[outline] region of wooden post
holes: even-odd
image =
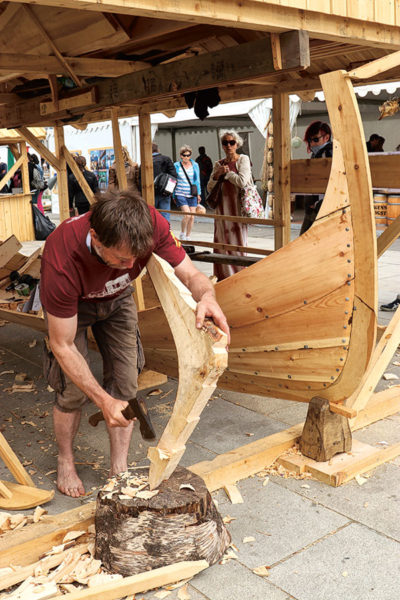
[[[154,178],[153,169],[152,150],[151,127],[150,113],[139,113],[139,120],[140,149],[141,159],[141,171],[142,195],[148,204],[154,206],[154,187],[153,182]]]
[[[23,161],[21,167],[23,193],[27,195],[30,194],[29,176],[28,163],[28,159],[26,142],[20,142],[20,148],[21,156],[23,157]]]
[[[290,144],[289,94],[273,94],[273,114],[274,136],[274,219],[284,224],[275,227],[275,250],[276,250],[289,243],[291,238],[290,205],[290,161],[291,157]]]
[[[115,107],[111,109],[112,132],[113,136],[113,144],[116,166],[118,185],[119,190],[127,189],[127,179],[126,175],[121,142],[119,126],[118,115],[118,109]]]
[[[64,139],[64,133],[63,126],[57,126],[54,128],[55,140],[55,146],[57,159],[59,160],[59,168],[57,174],[57,182],[59,203],[60,221],[61,222],[70,217],[69,206],[68,181],[67,172],[67,164],[63,153]]]

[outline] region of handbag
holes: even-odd
[[[207,196],[205,201],[209,208],[214,209],[218,206],[222,199],[222,184],[223,180],[221,179],[217,181],[217,182],[210,192]]]
[[[198,193],[197,185],[192,183],[189,178],[187,173],[184,167],[183,166],[182,162],[180,162],[181,167],[183,170],[190,186],[190,190],[191,196],[195,197],[196,195],[197,197]]]
[[[245,217],[256,218],[263,218],[264,210],[261,198],[256,187],[254,183],[245,185],[247,186],[241,189],[239,194],[241,209],[241,216]]]
[[[55,230],[56,226],[47,216],[43,215],[39,209],[35,204],[31,202],[33,215],[33,220],[35,235],[35,240],[44,240]]]

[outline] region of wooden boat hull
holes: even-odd
[[[375,343],[377,302],[376,261],[376,244],[370,173],[362,125],[351,83],[344,72],[335,72],[322,77],[334,138],[334,153],[329,184],[318,218],[306,233],[269,256],[216,285],[217,298],[227,317],[231,330],[228,367],[219,380],[219,387],[240,392],[307,402],[313,397],[321,396],[333,402],[342,402],[354,392],[368,366]],[[167,322],[160,308],[152,308],[139,313],[139,322],[148,367],[177,377],[177,354]]]

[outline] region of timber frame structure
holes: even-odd
[[[373,395],[374,389],[400,339],[400,327],[397,313],[376,346],[377,313],[376,260],[400,234],[400,217],[379,238],[377,251],[371,201],[371,167],[372,185],[385,176],[385,187],[399,187],[400,156],[374,158],[369,165],[362,128],[350,82],[358,83],[400,80],[400,5],[390,0],[372,0],[366,4],[353,0],[267,0],[162,2],[138,0],[44,0],[10,1],[0,3],[0,40],[5,51],[0,55],[0,127],[13,128],[58,171],[61,219],[68,217],[66,164],[71,167],[90,202],[94,199],[64,143],[63,127],[66,123],[82,129],[89,122],[112,119],[119,182],[124,182],[124,175],[118,117],[139,115],[143,194],[149,204],[154,204],[150,114],[157,111],[171,115],[185,104],[184,93],[218,86],[222,102],[272,96],[274,119],[275,216],[272,220],[255,221],[275,226],[275,254],[216,286],[218,297],[234,330],[228,370],[220,379],[220,386],[307,402],[322,388],[332,410],[351,419],[353,429],[398,411],[400,406],[399,387]],[[289,93],[297,93],[304,99],[323,86],[335,137],[335,158],[321,161],[290,161]],[[315,308],[314,327],[324,329],[324,335],[290,337],[290,326],[287,339],[265,343],[272,331],[285,332],[271,298],[259,302],[260,265],[267,265],[266,273],[285,274],[273,283],[285,287],[288,277],[286,266],[293,268],[298,253],[306,259],[317,243],[325,258],[303,273],[301,282],[310,289],[307,299],[300,288],[293,284],[287,313],[309,320],[304,313]],[[257,471],[292,445],[301,434],[300,425],[193,468],[213,490]],[[330,175],[325,201],[317,222],[303,239],[290,243],[290,192],[324,192]],[[320,477],[335,485],[400,453],[400,445],[379,453],[360,449],[359,463],[337,467]],[[149,343],[147,357],[150,364],[176,376],[176,359],[168,344],[168,331],[157,351]],[[27,129],[32,126],[54,126],[57,152],[51,154]],[[150,305],[139,280],[135,296],[143,321],[152,308],[153,331],[158,301]],[[334,263],[328,296],[315,269],[329,269]],[[251,343],[247,328],[240,337],[242,315],[253,316]],[[22,322],[22,317],[1,309],[1,317]],[[346,142],[349,130],[355,133],[355,143]],[[265,367],[266,352],[274,367]],[[302,463],[297,469],[316,468]],[[339,243],[344,247],[335,255]],[[263,334],[256,324],[262,322]],[[322,365],[322,375],[315,375]]]

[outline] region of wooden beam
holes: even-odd
[[[143,113],[139,115],[140,157],[141,155],[141,175],[142,195],[148,204],[154,206],[154,176],[152,154],[151,119],[149,113]]]
[[[64,133],[63,126],[56,126],[54,129],[56,155],[59,162],[59,168],[57,174],[57,182],[59,202],[60,218],[61,222],[70,217],[69,206],[68,175],[67,174],[66,161],[63,153],[64,141]]]
[[[113,144],[116,170],[119,190],[127,189],[127,180],[124,161],[119,127],[119,123],[116,109],[112,107],[111,112],[111,120],[112,126]]]
[[[97,89],[95,85],[93,87],[78,94],[71,95],[65,98],[59,98],[55,101],[48,101],[40,102],[40,112],[41,116],[45,116],[54,113],[65,111],[71,111],[71,109],[81,109],[82,107],[87,108],[96,105],[97,93]]]
[[[276,70],[280,70],[283,68],[282,63],[282,58],[280,42],[280,38],[279,34],[273,33],[270,34],[271,40],[271,45],[273,60],[274,67]]]
[[[18,483],[34,488],[35,484],[8,443],[2,433],[0,433],[0,456],[3,461],[14,477]]]
[[[16,130],[20,136],[24,138],[39,154],[57,170],[60,167],[59,162],[55,155],[27,128],[26,127],[22,127]]]
[[[400,235],[400,214],[380,235],[377,240],[377,254],[378,258],[387,250]],[[0,186],[1,188],[1,181]]]
[[[28,159],[27,146],[25,141],[20,142],[21,157],[23,158],[21,169],[22,179],[23,193],[26,195],[30,194],[29,170],[28,169]]]
[[[370,62],[349,72],[348,75],[352,80],[360,80],[369,79],[375,76],[380,75],[385,72],[394,68],[399,67],[400,63],[400,51],[398,51]]]
[[[73,157],[66,147],[67,146],[63,145],[62,150],[63,157],[64,157],[72,172],[76,178],[89,204],[93,204],[95,201],[95,197],[93,192],[82,173]]]
[[[196,214],[196,218],[210,218],[216,220],[231,221],[235,222],[251,224],[268,225],[281,226],[283,222],[275,219],[261,219],[235,216],[214,214],[210,213],[206,214]],[[162,209],[162,212],[164,212],[182,217],[182,212],[170,210]]]
[[[122,75],[149,68],[149,63],[142,61],[114,60],[113,59],[74,57],[63,56],[65,63],[78,74],[92,77],[96,76],[105,77],[118,77]],[[65,73],[65,67],[61,67],[57,57],[45,55],[7,53],[5,52],[0,54],[0,70],[5,71],[41,74],[50,74],[59,75]],[[4,101],[11,101],[13,96],[20,101],[20,98],[15,94],[4,94]]]
[[[30,5],[24,3],[23,6],[24,9],[30,19],[35,25],[44,41],[48,44],[60,63],[61,67],[63,67],[73,80],[79,88],[82,86],[82,83],[78,77],[67,63],[55,44],[47,32],[42,23],[38,18]]]
[[[258,31],[269,31],[305,30],[317,38],[357,44],[369,47],[373,46],[397,50],[400,46],[400,32],[397,21],[385,21],[375,18],[366,19],[363,12],[354,14],[352,7],[355,3],[347,3],[345,14],[339,10],[328,12],[318,8],[314,2],[310,10],[303,0],[295,6],[288,2],[278,4],[261,0],[233,0],[229,2],[222,0],[203,0],[200,7],[197,0],[188,0],[178,4],[172,0],[167,0],[161,4],[156,0],[130,0],[129,4],[120,0],[105,0],[100,3],[96,0],[62,0],[62,6],[68,8],[142,16],[176,21],[180,21],[226,27],[248,29]],[[46,5],[60,7],[60,0],[46,0]],[[15,2],[26,2],[33,5],[36,0],[15,0]],[[334,2],[338,5],[343,3]]]
[[[101,81],[96,86],[98,91],[97,106],[102,107],[115,105],[152,98],[157,99],[195,90],[204,89],[238,81],[250,77],[262,77],[274,71],[270,38],[263,38],[255,41],[186,59],[148,69],[143,71],[122,76],[112,80]],[[307,33],[303,32],[288,32],[281,35],[282,63],[285,70],[292,70],[308,67],[310,58]],[[41,100],[22,102],[16,107],[9,105],[2,108],[0,114],[0,127],[4,123],[8,126],[19,126],[23,124],[41,122],[42,115],[39,105]],[[81,114],[84,105],[77,108],[67,107],[70,114]]]
[[[274,146],[274,216],[277,221],[282,221],[283,225],[280,227],[275,227],[274,233],[275,245],[276,250],[289,243],[291,239],[290,204],[290,166],[291,150],[290,141],[291,137],[290,132],[289,94],[274,94],[273,99]]]
[[[291,180],[291,193],[324,193],[328,184],[332,162],[331,158],[318,159],[318,165],[315,160],[309,159],[292,160],[290,164]],[[400,154],[383,155],[368,155],[371,173],[372,187],[384,189],[400,187]]]
[[[12,178],[16,171],[22,166],[23,162],[23,157],[21,156],[12,166],[8,172],[3,177],[0,181],[0,189],[7,183],[10,178]]]
[[[194,240],[190,240],[186,245],[193,246],[208,247],[213,248],[222,249],[226,251],[235,251],[244,252],[250,254],[259,254],[265,256],[269,255],[274,251],[258,248],[254,248],[246,246],[241,246],[232,244],[218,243],[211,242],[205,241]]]

